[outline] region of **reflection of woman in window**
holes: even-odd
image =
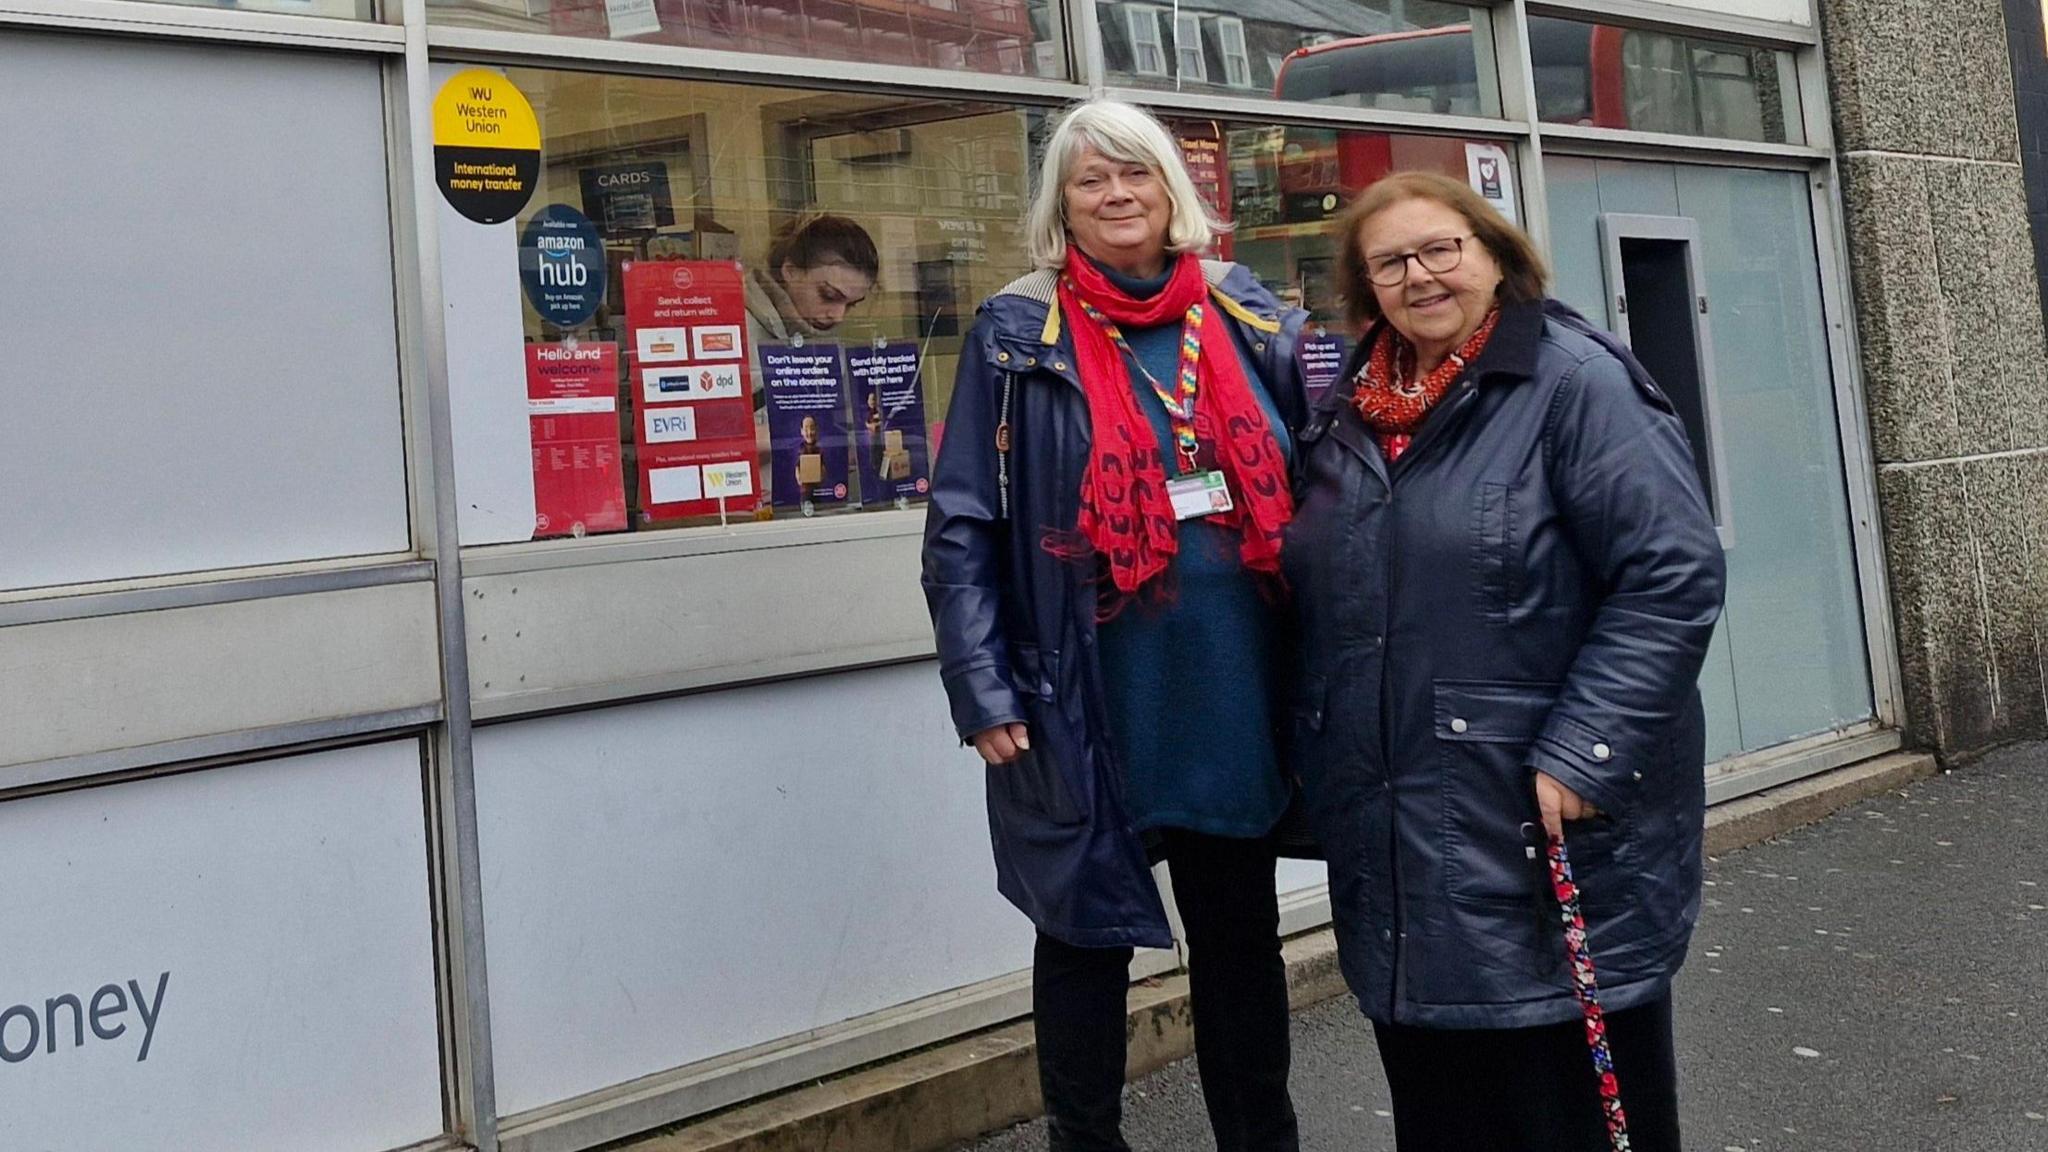
[[[964,344],[930,502],[923,575],[956,729],[985,759],[999,889],[1035,921],[1034,1006],[1040,1077],[1055,1149],[1122,1149],[1119,1096],[1125,1071],[1125,1000],[1132,945],[1169,946],[1172,938],[1147,857],[1167,861],[1189,946],[1198,1069],[1218,1148],[1241,1152],[1289,1152],[1299,1146],[1288,1084],[1287,990],[1279,943],[1274,832],[1290,801],[1274,745],[1281,528],[1291,516],[1286,460],[1306,402],[1293,348],[1302,322],[1241,266],[1198,259],[1217,232],[1171,134],[1131,105],[1096,100],[1073,110],[1050,137],[1027,229],[1036,271],[988,299]]]
[[[815,338],[840,326],[850,309],[862,303],[871,292],[879,272],[879,256],[871,236],[857,223],[843,216],[819,215],[798,222],[778,235],[770,246],[765,266],[753,268],[745,283],[755,382],[764,382],[759,350],[764,343],[784,344],[799,338]],[[765,455],[770,451],[764,385],[756,391],[756,431],[758,450]]]
[[[803,220],[777,237],[769,249],[765,266],[754,268],[747,282],[747,308],[758,334],[772,342],[784,342],[796,335],[815,336],[839,327],[850,309],[862,303],[873,289],[879,270],[878,252],[872,238],[859,224],[843,216],[822,215]]]

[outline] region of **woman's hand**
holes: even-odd
[[[1599,817],[1602,813],[1571,789],[1545,773],[1537,772],[1535,778],[1536,791],[1542,825],[1550,837],[1561,837],[1563,822]]]
[[[992,727],[976,734],[972,741],[976,750],[988,764],[996,766],[1005,765],[1015,761],[1020,753],[1030,749],[1027,726],[1021,722]]]

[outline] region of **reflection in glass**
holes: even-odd
[[[1189,0],[1173,5],[1103,0],[1098,6],[1106,68],[1114,81],[1138,86],[1282,98],[1380,109],[1497,116],[1499,102],[1484,9],[1432,0]]]
[[[1530,39],[1539,117],[1546,122],[1775,143],[1804,142],[1791,53],[1661,32],[1587,23],[1552,17],[1530,17]]]
[[[162,0],[162,2],[191,7],[226,8],[242,11],[286,13],[349,20],[371,20],[375,18],[375,7],[372,0]]]
[[[494,375],[478,401],[511,406],[513,427],[529,422],[536,538],[693,527],[904,508],[922,500],[976,306],[1029,268],[1020,224],[1049,113],[963,100],[516,68],[507,73],[535,108],[543,145],[537,191],[518,219],[498,227],[443,220],[443,278],[455,344],[519,351],[527,378]],[[1418,167],[1474,180],[1512,212],[1510,157],[1497,143],[1186,118],[1171,122],[1202,198],[1233,228],[1210,255],[1243,263],[1289,303],[1307,307],[1335,342],[1343,309],[1332,291],[1331,221],[1358,192],[1390,172]]]
[[[1462,180],[1471,179],[1476,156],[1500,167],[1497,206],[1513,214],[1509,155],[1499,145],[1446,138],[1292,126],[1252,126],[1237,122],[1177,118],[1164,121],[1179,141],[1197,190],[1232,230],[1219,242],[1215,256],[1244,264],[1286,303],[1307,309],[1313,321],[1335,332],[1342,324],[1343,308],[1333,289],[1332,271],[1335,252],[1328,236],[1336,216],[1361,192],[1391,172],[1413,170],[1435,171]]]
[[[963,102],[514,68],[509,75],[533,103],[543,133],[541,186],[513,231],[534,236],[536,220],[567,219],[585,239],[554,242],[587,250],[606,288],[583,308],[550,312],[549,282],[527,285],[520,316],[530,369],[536,502],[543,537],[897,508],[918,502],[973,306],[1026,269],[1019,230],[1037,112]],[[589,442],[600,390],[611,427],[602,450]],[[600,516],[595,484],[623,503],[623,516]],[[549,253],[522,253],[522,261],[547,281]],[[663,297],[718,314],[663,313]]]
[[[535,0],[427,0],[431,21],[475,27],[841,60],[1062,79],[1066,71],[1053,0]]]

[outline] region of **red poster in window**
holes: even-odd
[[[618,531],[627,527],[617,412],[617,350],[611,343],[528,344],[527,376],[536,509],[535,538]]]
[[[723,514],[751,514],[762,504],[743,280],[740,264],[730,261],[626,262],[623,272],[638,469],[639,497],[643,520]]]

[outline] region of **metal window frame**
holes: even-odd
[[[188,576],[21,590],[0,597],[0,627],[125,614],[372,587],[431,579],[431,566],[404,553],[363,561],[347,560],[288,565],[260,569],[215,571],[200,577]]]
[[[1809,143],[1827,152],[1827,159],[1812,166],[1809,175],[1829,358],[1834,371],[1836,408],[1859,589],[1862,596],[1866,647],[1877,719],[1887,726],[1902,729],[1906,722],[1902,673],[1885,550],[1875,454],[1860,352],[1861,342],[1853,296],[1846,213],[1829,96],[1825,46],[1818,42],[1796,56],[1800,103]]]
[[[472,727],[452,428],[438,236],[438,201],[432,145],[433,87],[424,0],[403,0],[404,59],[401,73],[391,77],[392,172],[394,212],[406,241],[402,261],[413,279],[401,289],[401,342],[408,401],[423,457],[414,494],[422,513],[418,546],[434,564],[445,720],[433,730],[426,772],[426,794],[442,1016],[444,1101],[449,1130],[481,1152],[498,1152],[498,1129],[471,733]]]
[[[287,13],[257,12],[141,0],[0,0],[0,26],[32,27],[46,30],[171,37],[281,46],[399,54],[405,49],[403,29],[375,21]]]
[[[1688,294],[1696,304],[1688,311],[1694,334],[1702,416],[1707,444],[1708,479],[1717,531],[1724,550],[1733,549],[1736,541],[1722,419],[1723,404],[1714,367],[1709,302],[1703,279],[1700,250],[1701,239],[1697,221],[1689,217],[1603,212],[1598,220],[1609,329],[1626,344],[1632,344],[1632,319],[1628,311],[1622,243],[1628,239],[1684,243]]]
[[[1747,45],[1802,49],[1817,45],[1821,38],[1816,23],[1785,23],[1643,0],[1531,0],[1527,7],[1532,15],[1600,22],[1671,33],[1692,34],[1704,33]]]

